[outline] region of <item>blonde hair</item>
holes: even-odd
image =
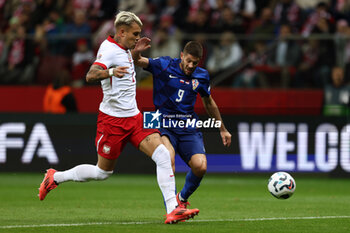
[[[139,18],[139,17],[134,14],[134,13],[126,11],[120,11],[116,16],[114,23],[115,28],[117,28],[122,25],[125,25],[130,26],[133,22],[137,23],[141,28],[143,26],[142,22]]]

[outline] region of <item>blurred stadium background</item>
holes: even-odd
[[[150,57],[165,56],[178,57],[184,44],[189,40],[198,40],[202,42],[205,52],[200,66],[208,69],[211,75],[212,93],[221,110],[226,124],[233,136],[233,145],[228,149],[222,148],[218,133],[206,130],[204,135],[208,157],[208,171],[228,173],[237,172],[272,172],[278,170],[335,174],[346,176],[350,171],[350,132],[349,128],[350,64],[350,2],[341,0],[239,0],[169,0],[111,1],[95,0],[22,0],[6,1],[2,0],[0,7],[0,171],[30,171],[41,172],[52,165],[58,169],[65,169],[82,162],[95,162],[94,140],[96,115],[102,95],[99,85],[88,85],[85,81],[86,72],[93,61],[99,45],[108,35],[114,33],[113,23],[116,12],[120,10],[134,11],[144,21],[143,35],[152,38],[152,48],[145,54]],[[135,173],[153,173],[152,163],[133,148],[129,146],[120,158],[118,172]],[[148,72],[138,69],[137,75],[138,83],[137,97],[140,111],[153,110],[152,97],[152,78]],[[48,103],[52,86],[64,93],[71,93],[65,100],[65,108],[52,110]],[[201,101],[197,101],[196,111],[205,117]],[[178,173],[186,171],[186,166],[177,160]]]
[[[349,116],[350,102],[350,2],[346,0],[118,0],[0,0],[0,213],[0,232],[48,232],[43,224],[63,224],[58,232],[67,232],[64,223],[83,224],[79,232],[91,232],[91,221],[98,232],[111,232],[107,226],[101,231],[99,222],[120,220],[120,229],[129,228],[123,224],[131,220],[137,232],[171,232],[170,228],[152,228],[153,223],[161,223],[158,215],[164,211],[158,200],[153,162],[128,144],[117,162],[116,173],[124,175],[113,177],[105,182],[82,185],[68,184],[44,203],[40,203],[34,196],[46,168],[67,169],[80,163],[96,163],[95,137],[97,113],[102,94],[99,84],[93,85],[85,83],[86,72],[94,60],[99,44],[110,34],[114,33],[113,23],[116,12],[126,10],[136,13],[144,22],[143,35],[152,39],[152,47],[145,55],[152,57],[163,56],[178,57],[184,44],[190,40],[200,40],[205,51],[201,66],[209,70],[211,76],[212,94],[220,109],[227,128],[232,134],[233,143],[230,148],[223,148],[218,132],[204,129],[204,138],[208,159],[208,175],[200,189],[192,199],[194,206],[204,210],[198,217],[199,221],[176,229],[193,232],[225,232],[229,229],[239,232],[246,228],[248,232],[280,232],[281,225],[288,225],[286,232],[349,232],[349,222],[350,126]],[[266,189],[267,179],[274,171],[286,171],[296,177],[297,188],[295,196],[283,203],[273,199]],[[152,111],[152,77],[145,71],[137,69],[137,98],[140,111]],[[58,98],[68,93],[64,100],[64,108],[54,109],[49,104],[50,94],[56,90]],[[187,168],[180,159],[176,159],[178,189],[182,185]],[[196,111],[202,118],[207,118],[200,100],[196,103]],[[106,194],[106,202],[100,201],[92,190],[98,190]],[[283,222],[263,221],[268,217],[282,217]],[[149,215],[144,210],[151,202],[153,208]],[[17,227],[20,218],[22,224],[31,224],[28,228]],[[318,216],[331,216],[326,220],[317,220]],[[140,192],[148,202],[139,199]],[[144,178],[142,190],[137,191]],[[33,224],[44,228],[30,228]],[[200,227],[198,231],[186,227]],[[301,222],[304,217],[311,221]],[[132,202],[124,201],[127,196]],[[94,204],[86,204],[88,199]],[[121,206],[118,210],[111,208]],[[134,208],[135,212],[127,212]]]

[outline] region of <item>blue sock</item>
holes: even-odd
[[[198,177],[190,170],[187,174],[185,184],[180,194],[183,199],[187,200],[197,188],[198,188],[203,177]]]

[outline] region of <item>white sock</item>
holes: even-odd
[[[54,175],[54,181],[57,183],[62,183],[68,181],[74,181],[85,182],[91,180],[104,180],[108,178],[113,172],[114,171],[105,171],[101,169],[96,165],[83,164],[75,167],[71,169],[61,172],[57,171]]]
[[[157,178],[158,184],[162,192],[168,214],[170,213],[176,208],[177,204],[175,192],[175,179],[173,171],[171,165],[170,153],[169,152],[163,144],[160,144],[155,150],[152,155],[152,160],[156,163],[157,171]]]
[[[180,191],[179,196],[180,201],[184,202],[187,201],[187,199],[186,201],[183,197],[182,199],[181,193]]]

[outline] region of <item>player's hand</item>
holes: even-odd
[[[139,39],[135,46],[134,51],[138,53],[138,52],[142,52],[150,48],[151,46],[151,39],[150,39],[146,37],[143,37]]]
[[[223,143],[224,146],[229,147],[231,144],[231,135],[227,130],[225,131],[220,131],[220,133]]]
[[[124,66],[119,66],[115,68],[113,68],[113,75],[116,77],[121,78],[125,75],[123,74],[126,74],[128,73],[127,69],[130,67]]]

